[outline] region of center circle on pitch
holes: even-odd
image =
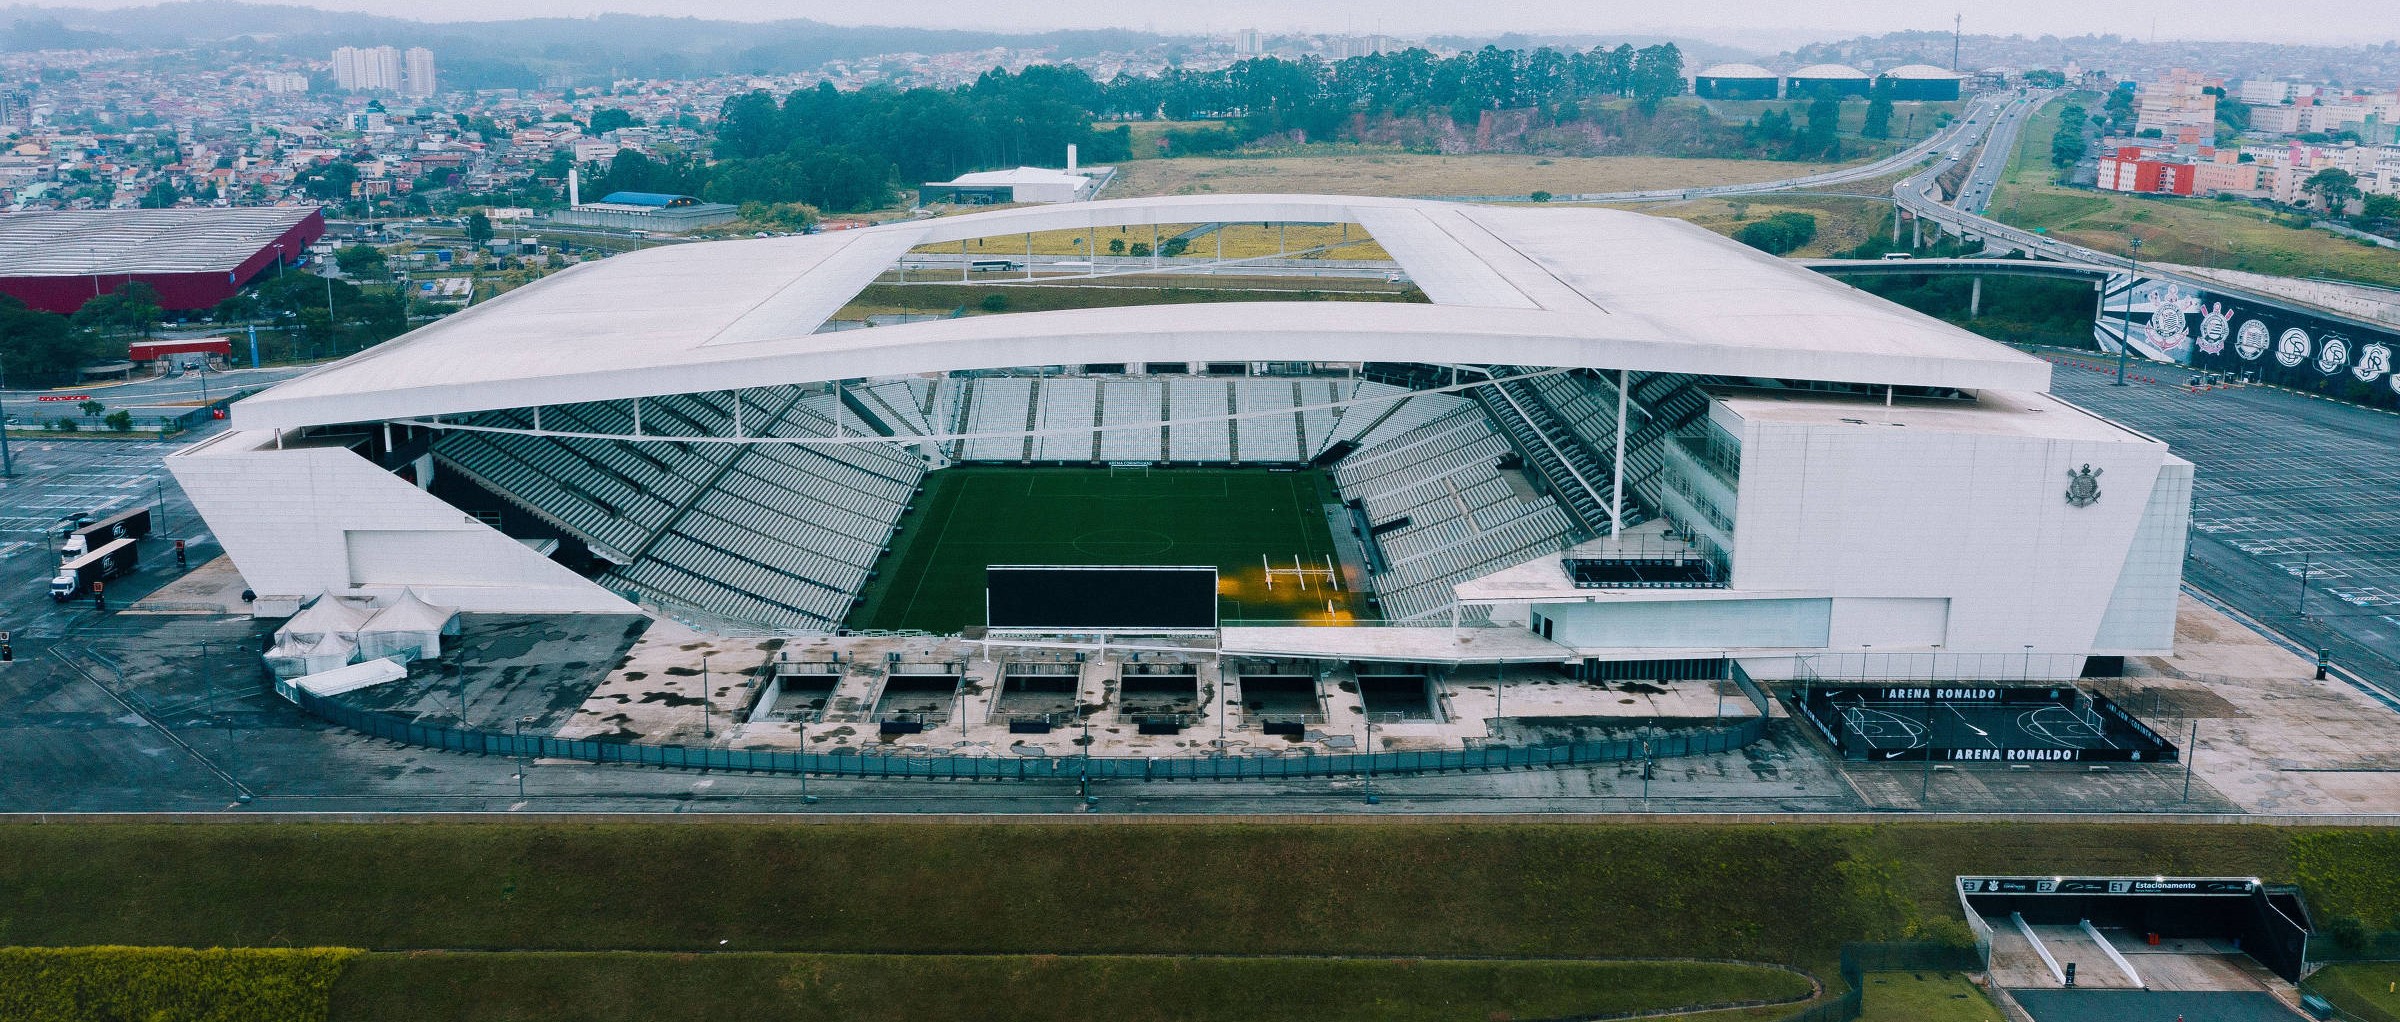
[[[1137,529],[1103,529],[1077,536],[1071,543],[1077,550],[1086,554],[1117,556],[1164,553],[1175,546],[1174,538],[1164,533]]]

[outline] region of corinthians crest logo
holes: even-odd
[[[2069,484],[2065,492],[2065,500],[2072,507],[2087,507],[2096,503],[2101,495],[2097,479],[2105,470],[2095,469],[2087,463],[2079,470],[2068,470]]]

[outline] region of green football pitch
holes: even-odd
[[[1324,620],[1357,615],[1349,590],[1331,587],[1324,573],[1334,549],[1324,506],[1338,501],[1324,472],[1255,469],[994,467],[968,466],[934,472],[878,577],[870,583],[849,627],[860,629],[919,629],[943,634],[984,623],[984,570],[992,564],[1118,565],[1213,565],[1220,569],[1220,618],[1228,620]],[[1295,565],[1316,569],[1303,576],[1292,571]],[[1277,569],[1269,587],[1268,564]]]

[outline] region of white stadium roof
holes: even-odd
[[[1772,71],[1758,65],[1743,63],[1720,63],[1703,69],[1696,74],[1695,78],[1732,79],[1773,79],[1778,76]]]
[[[1483,206],[1391,198],[1301,195],[1227,195],[1129,199],[1012,209],[824,234],[655,248],[574,267],[236,404],[238,428],[287,428],[922,372],[1095,362],[1299,360],[1497,363],[2046,392],[2051,368],[2044,362],[1682,222],[1605,208]],[[1355,223],[1367,229],[1432,303],[1235,303],[1106,308],[982,316],[819,333],[820,325],[914,247],[1016,233],[1141,225],[1244,222]]]
[[[1791,72],[1787,77],[1798,79],[1815,80],[1863,80],[1870,77],[1866,72],[1846,65],[1827,63],[1821,63],[1803,67]]]
[[[0,215],[0,277],[72,276],[138,273],[188,273],[232,270],[312,214],[316,207],[258,207],[32,212]]]

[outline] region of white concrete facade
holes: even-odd
[[[1713,417],[1742,443],[1738,491],[1730,539],[1731,578],[1724,590],[1573,590],[1558,569],[1551,601],[1530,587],[1459,586],[1462,600],[1524,605],[1526,624],[1580,652],[1617,658],[1681,656],[1708,649],[1753,658],[1752,674],[1775,678],[1805,668],[1824,676],[2074,677],[2087,656],[2167,654],[2171,649],[2193,469],[2154,439],[2115,426],[2045,395],[1987,392],[1970,400],[1881,402],[1857,398],[1720,396]],[[2070,499],[2071,483],[2089,466],[2098,494],[2086,505]]]

